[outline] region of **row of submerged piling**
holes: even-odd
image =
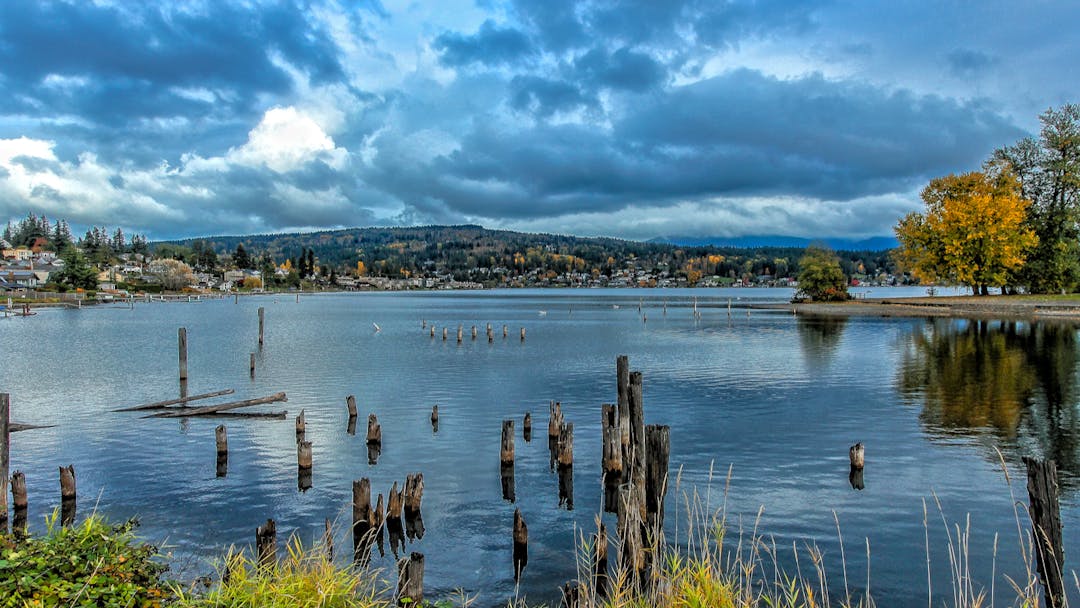
[[[437,332],[437,326],[433,323],[429,325],[426,320],[422,320],[421,325],[421,329],[427,329],[430,338],[435,339]],[[486,336],[488,343],[494,343],[495,337],[495,333],[492,323],[486,323]],[[456,331],[456,340],[458,344],[463,343],[464,339],[464,324],[458,324]],[[448,340],[449,332],[451,328],[448,325],[441,328],[441,337],[444,342]],[[470,331],[471,340],[475,341],[478,337],[478,329],[476,325],[472,325]],[[519,341],[524,342],[526,338],[526,327],[519,327]],[[509,338],[509,330],[508,326],[504,324],[501,330],[503,339]]]

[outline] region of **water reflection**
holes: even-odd
[[[797,323],[798,333],[801,347],[808,366],[823,368],[830,365],[836,353],[848,321],[847,317],[829,316],[799,315]]]
[[[1075,485],[1080,468],[1080,451],[1077,444],[1078,431],[1076,370],[1079,359],[1077,329],[1074,325],[1015,321],[963,320],[929,320],[905,338],[898,383],[901,396],[922,405],[921,421],[931,432],[977,436],[988,434],[998,438],[1007,452],[1018,451],[1056,460],[1065,485]]]

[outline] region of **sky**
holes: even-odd
[[[1080,2],[1036,0],[756,0],[616,0],[260,1],[3,0],[0,4],[0,221],[32,213],[67,219],[74,226],[105,225],[157,239],[365,226],[476,223],[490,228],[627,238],[775,235],[856,238],[890,235],[898,217],[922,207],[918,193],[932,177],[977,169],[994,149],[1038,131],[1041,111],[1080,101]]]

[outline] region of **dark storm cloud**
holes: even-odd
[[[646,91],[663,83],[667,75],[667,69],[652,57],[646,54],[623,47],[611,53],[599,48],[593,49],[576,59],[574,66],[581,80],[596,86],[638,92]]]
[[[830,81],[818,76],[780,81],[747,69],[670,90],[634,107],[609,130],[585,125],[536,125],[510,133],[480,125],[461,140],[460,148],[431,162],[404,169],[398,160],[385,159],[396,168],[373,178],[376,184],[407,202],[427,197],[422,206],[444,215],[518,219],[552,217],[570,213],[611,212],[631,206],[663,208],[674,201],[729,197],[808,197],[835,202],[910,190],[930,175],[977,166],[996,145],[1017,138],[1021,132],[980,102],[963,103],[901,91],[892,92],[862,84]],[[573,108],[574,92],[565,93]]]
[[[440,60],[445,66],[463,66],[475,63],[491,66],[515,64],[531,55],[534,51],[528,37],[519,30],[511,28],[499,28],[490,20],[486,20],[475,34],[465,35],[449,32],[440,35],[432,43],[433,48],[440,52]]]
[[[569,82],[533,76],[515,76],[509,85],[511,106],[516,110],[530,112],[541,117],[548,117],[558,112],[568,112],[583,108],[594,106],[596,101],[582,92],[576,85]]]
[[[18,0],[0,3],[0,62],[3,66],[7,92],[19,91],[39,102],[41,114],[66,110],[56,94],[46,94],[45,77],[52,75],[82,80],[84,86],[123,107],[116,111],[102,103],[84,108],[82,117],[114,120],[119,111],[129,116],[168,116],[170,112],[199,112],[198,104],[164,101],[171,87],[197,87],[223,90],[247,103],[260,93],[286,93],[292,85],[287,73],[272,63],[271,52],[279,53],[285,60],[311,75],[316,82],[341,78],[342,71],[333,47],[326,42],[326,37],[312,31],[299,8],[286,2],[254,10],[223,3],[207,3],[205,12],[181,9],[168,11],[150,3],[126,3],[122,9],[83,2],[44,2]]]

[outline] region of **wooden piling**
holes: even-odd
[[[218,456],[227,455],[228,449],[227,431],[225,425],[220,425],[215,428],[216,452]]]
[[[471,339],[476,341],[478,333],[477,327],[474,324],[471,328]]]
[[[631,469],[632,477],[631,482],[639,489],[644,489],[645,475],[645,435],[642,385],[642,375],[640,371],[632,371],[629,376],[629,394],[628,405],[630,421],[630,432],[632,459]]]
[[[386,514],[387,521],[394,520],[400,520],[402,516],[404,501],[404,492],[398,489],[398,483],[395,481],[388,495],[387,501]]]
[[[66,467],[59,467],[59,471],[62,503],[61,514],[61,523],[63,527],[71,526],[74,522],[77,502],[76,481],[73,464]]]
[[[322,544],[327,556],[327,560],[329,563],[333,563],[334,557],[334,549],[332,523],[329,518],[325,518],[324,525],[324,531],[322,539]]]
[[[560,469],[569,468],[573,466],[573,423],[563,423],[560,428],[558,443],[558,462]]]
[[[526,329],[522,326],[520,329],[520,342],[524,342],[526,338]]]
[[[348,395],[346,398],[346,402],[348,414],[349,418],[356,418],[358,415],[355,396],[353,395]]]
[[[409,558],[402,559],[398,564],[399,581],[397,589],[398,601],[399,606],[419,606],[423,604],[424,554],[416,552],[412,552]]]
[[[458,328],[457,329],[457,341],[459,344],[462,343],[463,339],[463,326],[459,324]]]
[[[548,433],[549,439],[552,438],[558,439],[563,421],[561,409],[561,403],[553,400],[549,402],[549,420]]]
[[[864,447],[861,442],[854,445],[849,448],[849,459],[851,470],[862,470],[864,467]]]
[[[11,477],[11,483],[12,505],[15,510],[24,509],[28,507],[27,487],[26,486],[25,475],[19,471],[15,471]]]
[[[370,413],[368,419],[367,442],[370,445],[381,445],[382,437],[380,424],[378,422],[377,417],[374,413]]]
[[[1059,503],[1060,489],[1058,482],[1056,464],[1054,460],[1039,460],[1027,456],[1023,460],[1027,469],[1027,486],[1030,503],[1029,511],[1035,543],[1038,572],[1043,585],[1047,608],[1059,608],[1066,604],[1063,574],[1064,554],[1062,540],[1062,526]]]
[[[612,404],[602,404],[602,472],[606,475],[613,473],[618,473],[622,471],[621,439],[616,406]]]
[[[597,597],[602,598],[606,597],[610,586],[608,571],[608,547],[609,543],[605,524],[601,521],[599,524],[598,533],[594,536],[593,575],[594,589]]]
[[[302,440],[297,443],[297,454],[298,468],[304,470],[310,470],[312,467],[312,442]]]
[[[367,538],[372,527],[372,512],[370,498],[370,481],[367,477],[359,480],[354,480],[352,486],[352,527],[354,542],[354,548],[360,546]]]
[[[10,457],[10,395],[6,393],[0,393],[0,533],[6,531],[8,515],[8,492]]]
[[[629,364],[627,355],[619,355],[616,360],[617,366],[617,397],[618,419],[621,448],[621,460],[623,461],[624,469],[628,469],[631,464],[628,460],[630,441],[629,386]]]
[[[183,381],[188,379],[187,341],[187,335],[186,328],[182,327],[178,329],[178,342],[179,364],[179,379]]]
[[[503,337],[504,339],[508,337],[508,326],[504,324],[502,327],[502,331]]]
[[[530,412],[526,412],[524,416],[523,423],[523,439],[527,442],[531,442],[532,428],[532,420]]]
[[[437,405],[433,405],[431,415],[431,420],[432,424],[437,426],[439,422],[439,406]]]
[[[433,324],[430,328],[430,337],[433,338],[435,337],[435,327]]]
[[[650,545],[654,549],[658,547],[663,530],[664,520],[664,499],[666,495],[668,482],[668,470],[670,454],[670,428],[665,425],[650,425],[645,428],[646,451],[646,481],[645,490],[647,519],[646,523],[648,534],[652,537]]]
[[[424,486],[423,473],[416,473],[407,476],[404,488],[404,511],[407,519],[415,517],[420,514],[421,504]]]
[[[375,507],[371,514],[371,525],[373,529],[379,529],[383,526],[385,521],[384,500],[383,494],[379,493],[377,496],[377,502]]]
[[[264,344],[264,329],[265,315],[263,307],[258,307],[258,343],[261,348]]]
[[[521,574],[528,562],[528,529],[524,518],[519,509],[515,509],[513,520],[512,538],[513,542],[513,557],[514,577],[515,581],[519,580]]]
[[[442,341],[447,341],[448,333],[448,329],[447,327],[443,327],[442,334]]]
[[[514,428],[514,424],[513,420],[504,420],[502,423],[501,448],[500,453],[500,461],[503,466],[513,466],[515,459]]]
[[[295,420],[295,428],[296,440],[299,442],[304,440],[306,435],[306,422],[305,411],[303,408]]]
[[[258,566],[263,569],[268,569],[273,567],[276,561],[277,549],[276,521],[272,519],[268,519],[265,525],[257,527],[256,534],[256,551]]]
[[[256,367],[256,354],[253,352],[249,354],[249,369],[250,377],[253,378],[255,377]]]

